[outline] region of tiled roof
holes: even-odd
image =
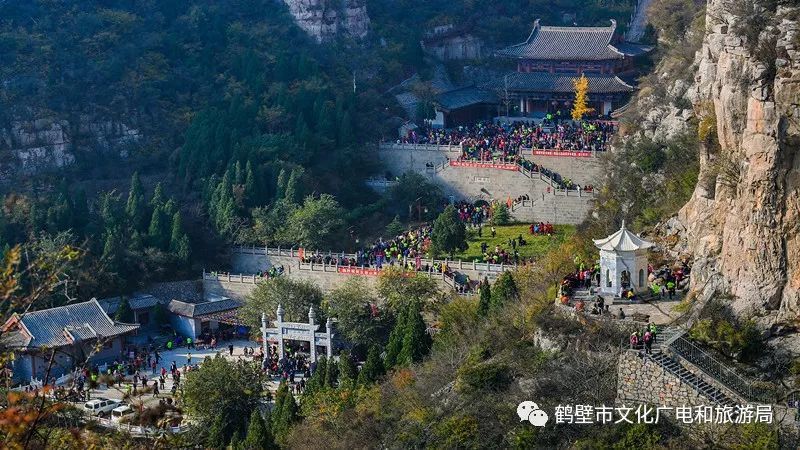
[[[168,306],[169,311],[180,316],[191,317],[196,317],[239,308],[242,304],[235,300],[228,298],[220,298],[222,299],[197,303],[190,303],[172,299]]]
[[[596,247],[601,250],[610,251],[634,251],[642,249],[646,249],[652,247],[654,244],[641,238],[627,229],[623,220],[621,229],[606,238],[593,240]]]
[[[512,72],[507,75],[508,89],[512,91],[544,92],[553,93],[574,93],[574,88],[573,82],[579,75],[558,74],[538,72]],[[635,88],[614,75],[599,75],[587,74],[586,77],[589,81],[589,94],[603,94],[632,92]],[[503,88],[506,80],[502,77],[494,82],[495,87]]]
[[[465,87],[441,93],[436,96],[436,103],[446,110],[452,110],[476,104],[485,103],[494,103],[498,102],[497,96],[491,91],[473,86]]]
[[[139,325],[119,323],[111,319],[102,308],[96,299],[89,301],[43,310],[26,313],[22,315],[15,315],[5,324],[9,325],[17,319],[25,331],[11,331],[3,334],[2,340],[5,345],[13,344],[17,347],[56,347],[68,345],[75,341],[96,338],[117,336],[137,330]]]
[[[531,33],[525,42],[498,51],[496,55],[515,58],[549,60],[598,60],[619,59],[623,58],[623,54],[610,45],[616,29],[616,22],[612,20],[610,27],[561,27],[541,26],[537,20]]]
[[[163,303],[161,300],[149,294],[137,294],[127,299],[132,310],[148,309],[159,303]],[[111,315],[115,314],[121,302],[122,296],[98,300],[101,306],[105,310],[107,314]]]

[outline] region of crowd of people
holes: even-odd
[[[590,120],[577,122],[557,120],[551,117],[538,123],[520,121],[507,124],[498,124],[491,121],[481,121],[471,125],[448,129],[421,128],[409,131],[408,135],[398,140],[398,143],[449,145],[461,145],[463,149],[462,160],[498,161],[513,161],[523,150],[534,149],[541,149],[563,151],[606,151],[612,137],[617,130],[617,126],[613,122]]]
[[[526,122],[518,122],[502,125],[487,121],[479,122],[469,126],[460,126],[451,130],[424,128],[410,131],[408,136],[398,141],[404,143],[448,145],[460,145],[463,153],[457,158],[461,161],[482,161],[496,163],[512,163],[517,164],[529,171],[539,173],[551,179],[557,189],[593,191],[593,186],[582,186],[552,170],[544,167],[522,157],[523,150],[538,149],[569,151],[604,151],[617,128],[613,123],[605,121],[585,121],[579,122],[546,120],[537,125]]]

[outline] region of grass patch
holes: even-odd
[[[497,246],[511,253],[512,249],[508,243],[509,239],[516,238],[520,235],[527,241],[526,245],[517,247],[521,258],[533,258],[538,259],[551,250],[557,247],[575,233],[575,227],[570,225],[554,225],[554,232],[552,236],[529,234],[529,224],[517,224],[513,225],[496,226],[497,233],[495,238],[491,238],[491,225],[484,225],[482,237],[478,237],[477,229],[468,228],[468,249],[455,255],[455,259],[483,262],[483,254],[481,250],[481,243],[487,243],[489,251],[493,251]]]

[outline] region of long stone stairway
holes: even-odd
[[[683,383],[689,386],[715,404],[734,407],[738,403],[732,399],[721,390],[705,381],[690,371],[684,366],[668,356],[660,349],[655,349],[653,353],[647,356],[654,362],[668,372],[673,374]]]

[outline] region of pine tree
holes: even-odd
[[[401,222],[399,215],[395,215],[394,219],[386,227],[386,234],[388,238],[393,238],[401,234],[406,229]]]
[[[311,395],[314,391],[322,390],[325,386],[326,374],[328,366],[327,359],[324,355],[318,358],[315,368],[304,392],[304,395]]]
[[[491,306],[491,291],[487,277],[481,283],[479,287],[479,291],[480,295],[478,309],[478,314],[482,316],[487,316]]]
[[[226,419],[221,415],[214,416],[214,418],[208,429],[208,434],[206,444],[209,448],[216,449],[223,449],[226,447],[228,440],[226,434]]]
[[[403,338],[403,343],[401,351],[397,359],[398,364],[405,365],[421,361],[430,349],[431,339],[426,330],[426,326],[419,310],[417,302],[410,302],[408,306],[408,311],[407,321]]]
[[[154,189],[153,196],[150,201],[150,208],[155,209],[159,208],[165,203],[165,196],[163,190],[162,182],[158,182]]]
[[[242,444],[242,447],[247,450],[266,450],[273,449],[276,447],[271,433],[260,413],[258,410],[254,410],[251,415],[247,431],[246,437]]]
[[[502,308],[504,304],[518,300],[518,290],[513,277],[509,271],[504,272],[497,278],[491,291],[491,310],[498,310]]]
[[[271,431],[274,436],[278,435],[280,425],[283,421],[281,417],[287,397],[291,395],[288,390],[288,386],[285,382],[281,382],[276,392],[275,401],[271,418]]]
[[[169,248],[170,252],[177,256],[178,260],[183,263],[188,262],[190,254],[190,248],[188,236],[183,232],[182,221],[180,212],[175,212],[172,218],[171,234]]]
[[[324,384],[325,388],[334,388],[336,384],[338,376],[338,367],[336,362],[332,357],[327,363],[327,367],[325,375]]]
[[[435,254],[447,253],[452,257],[456,251],[462,251],[467,249],[466,234],[466,229],[464,224],[459,218],[456,210],[453,205],[448,205],[435,221],[433,227],[431,234],[431,239],[432,249]]]
[[[407,309],[401,309],[396,322],[390,334],[386,350],[386,355],[384,363],[386,369],[390,369],[398,363],[398,358],[403,346],[403,342],[407,320]]]
[[[571,114],[573,120],[581,120],[583,116],[594,111],[594,109],[588,106],[589,98],[588,99],[589,81],[583,73],[581,77],[573,80],[573,84],[575,92],[575,98]]]
[[[141,231],[145,225],[146,217],[146,208],[142,184],[138,172],[134,172],[131,180],[131,184],[125,210],[127,216],[132,228]]]
[[[258,194],[256,191],[256,182],[251,162],[248,160],[246,164],[245,173],[244,189],[245,205],[249,207],[256,205],[258,200]]]
[[[380,349],[376,344],[370,347],[367,358],[358,376],[358,383],[364,385],[376,382],[385,372],[382,360],[380,354]]]
[[[510,221],[510,216],[507,205],[504,203],[500,203],[493,209],[492,220],[492,225],[507,225]]]
[[[288,176],[285,168],[281,168],[278,175],[276,185],[276,198],[280,199],[286,197],[286,189],[288,180]]]
[[[78,189],[73,200],[73,206],[72,227],[77,233],[82,234],[86,231],[85,229],[89,222],[90,214],[85,191],[82,189]]]
[[[150,224],[148,230],[148,236],[149,246],[163,250],[167,250],[169,243],[169,236],[166,232],[166,226],[162,211],[160,208],[154,210],[152,214]]]
[[[300,202],[303,197],[302,186],[302,180],[303,170],[293,169],[287,183],[284,198],[291,203],[296,204]]]
[[[129,302],[127,298],[123,296],[120,301],[119,305],[116,311],[114,318],[117,321],[125,323],[133,323],[134,319],[134,314]]]
[[[357,369],[349,353],[342,351],[339,357],[338,374],[339,372],[338,380],[338,384],[340,387],[345,386],[351,386],[356,380],[358,374]]]
[[[240,450],[241,446],[241,440],[240,433],[237,429],[233,434],[230,440],[229,445],[230,449],[233,450]]]
[[[279,389],[279,393],[282,389],[284,392],[279,410],[277,402],[275,410],[277,415],[272,417],[272,426],[273,434],[276,438],[281,439],[287,434],[292,424],[298,421],[298,407],[294,397],[289,391],[286,383],[282,383]]]

